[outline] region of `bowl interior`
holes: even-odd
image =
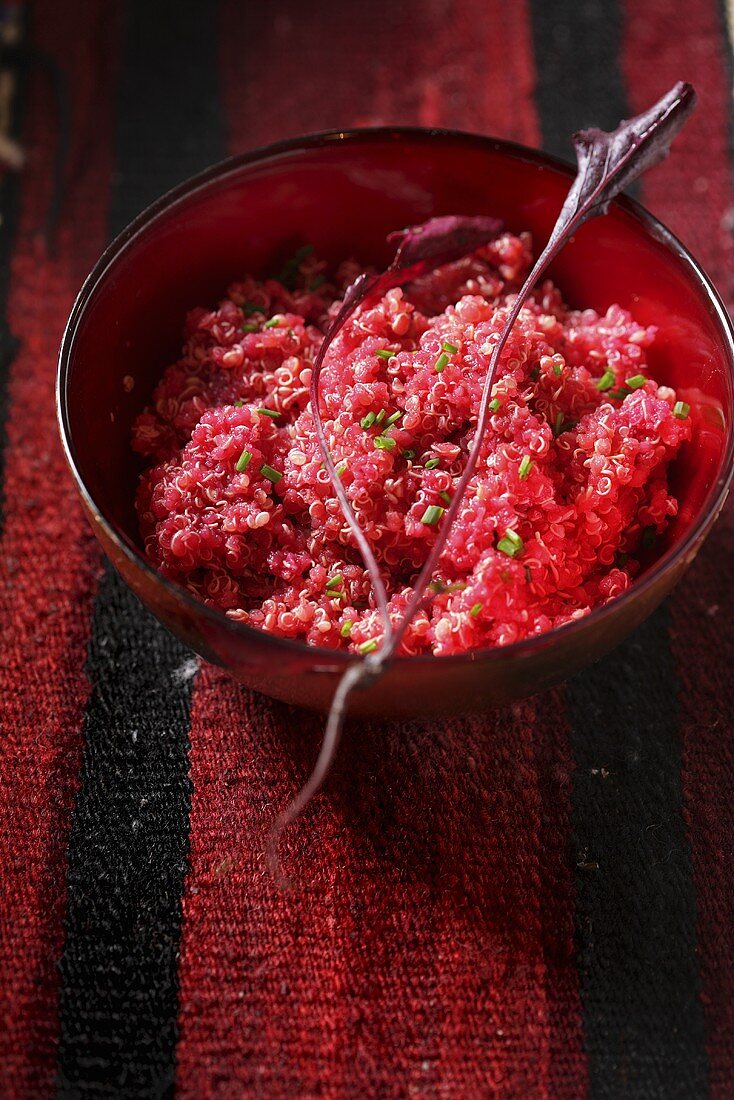
[[[502,143],[460,135],[382,131],[320,138],[221,167],[142,218],[111,250],[105,267],[91,282],[71,323],[61,401],[68,442],[79,473],[100,513],[129,545],[140,545],[133,503],[140,463],[130,448],[131,423],[149,398],[165,367],[178,356],[184,315],[191,307],[216,303],[230,281],[249,272],[272,273],[301,243],[312,242],[318,253],[333,261],[349,256],[378,264],[387,260],[386,233],[441,213],[483,213],[501,216],[512,231],[530,230],[539,245],[546,240],[568,187],[569,170],[540,156]],[[655,224],[624,202],[582,228],[557,261],[551,274],[570,304],[604,310],[614,301],[630,309],[641,323],[658,325],[659,336],[650,359],[655,378],[676,387],[694,411],[695,435],[674,464],[673,485],[682,507],[666,536],[666,547],[681,539],[705,507],[725,472],[727,441],[733,405],[730,339],[721,313],[699,272]]]

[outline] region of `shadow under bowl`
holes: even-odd
[[[566,164],[534,150],[477,135],[410,129],[381,129],[322,134],[277,144],[221,163],[175,189],[148,208],[111,244],[83,286],[70,317],[61,348],[57,385],[61,436],[92,527],[113,564],[146,606],[189,646],[248,685],[276,698],[314,708],[327,708],[349,656],[268,635],[226,618],[156,572],[142,553],[133,503],[142,464],[130,447],[132,422],[148,401],[166,366],[178,357],[184,316],[192,306],[217,302],[232,279],[274,270],[305,240],[330,262],[349,256],[380,265],[388,261],[387,232],[443,213],[501,216],[511,231],[531,230],[536,247],[547,239],[574,172]],[[659,327],[648,361],[654,378],[677,389],[692,411],[694,434],[671,468],[671,483],[681,507],[650,563],[626,593],[580,620],[533,639],[455,656],[396,658],[376,689],[356,692],[349,710],[366,715],[429,715],[480,709],[531,694],[562,680],[615,646],[662,601],[693,559],[723,505],[733,466],[734,344],[730,319],[706,275],[673,235],[636,203],[622,198],[602,217],[582,227],[549,272],[570,304],[603,311],[615,301],[631,311],[640,323]]]

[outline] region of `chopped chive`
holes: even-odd
[[[553,366],[553,371],[555,376],[560,377],[562,373],[562,368],[560,364],[554,363]]]
[[[677,401],[673,408],[673,415],[678,419],[687,419],[690,413],[690,407],[688,403],[681,401]]]
[[[526,582],[529,584],[532,583],[532,576],[531,571],[529,566],[525,566],[524,570]]]
[[[396,446],[396,441],[391,437],[380,435],[374,438],[373,443],[375,448],[392,451]]]
[[[642,374],[638,374],[627,379],[626,378],[625,384],[629,389],[634,390],[641,388],[647,381],[646,377]]]
[[[439,579],[430,582],[429,587],[434,594],[452,594],[456,592],[464,591],[467,587],[467,584],[463,582],[456,582],[449,584],[445,584]]]
[[[375,352],[377,356],[384,359],[389,359],[395,356],[397,354],[389,349],[379,349]]]
[[[643,531],[641,543],[643,548],[648,549],[652,547],[655,543],[657,538],[657,533],[655,527],[649,526]]]
[[[282,414],[276,410],[272,410],[264,407],[260,407],[255,411],[260,415],[275,419],[279,418]]]
[[[428,526],[433,526],[437,524],[445,512],[445,509],[439,506],[432,505],[427,507],[422,517],[421,522]]]
[[[406,460],[413,460],[415,457],[415,451],[410,449],[406,449],[408,450],[403,450],[402,455]]]
[[[497,412],[501,408],[501,404],[498,398],[494,398],[489,404],[489,410],[492,412]]]
[[[345,460],[336,467],[336,471],[337,475],[341,478],[348,468],[348,464],[346,460]]]
[[[313,245],[308,244],[301,247],[296,252],[285,264],[277,278],[283,285],[292,290],[294,288],[300,265],[313,251]]]
[[[242,452],[236,464],[235,468],[237,472],[244,472],[248,466],[252,458],[252,453],[246,449],[242,451]]]
[[[370,428],[374,424],[376,417],[375,413],[371,411],[360,421],[361,427],[366,430]]]
[[[378,647],[378,643],[377,639],[370,639],[358,645],[358,649],[361,654],[365,655],[375,651]]]
[[[475,618],[479,615],[483,608],[483,602],[476,602],[471,608],[469,613],[471,617]]]
[[[337,587],[342,584],[344,578],[342,573],[337,573],[331,578],[327,581],[326,586],[327,590],[332,588]]]
[[[610,389],[614,385],[616,378],[615,373],[611,370],[607,369],[604,373],[596,382],[596,387],[599,391],[604,392]]]
[[[453,354],[458,353],[459,347],[448,341],[444,341],[442,345],[442,351],[446,353]]]
[[[290,268],[299,264],[310,255],[314,252],[314,246],[311,244],[304,244],[296,250],[296,251],[286,262],[283,269],[285,271]]]
[[[377,426],[381,425],[383,420],[384,420],[386,415],[386,411],[383,407],[376,416],[373,423]]]
[[[351,630],[353,625],[353,620],[346,620],[342,626],[340,630],[341,637],[345,638],[349,638],[351,634]]]
[[[537,381],[539,377],[540,372],[540,368],[536,365],[531,371],[529,376],[532,381]]]
[[[259,331],[259,326],[254,323],[247,323],[240,326],[240,332],[247,334]]]
[[[442,500],[446,503],[450,505],[452,499],[447,491],[443,491],[438,494]]]
[[[440,462],[440,459],[436,457],[427,460],[424,465],[425,469],[432,469],[438,466]]]
[[[386,419],[385,424],[385,429],[391,426],[395,423],[403,416],[403,412],[400,410],[393,413]]]
[[[524,548],[524,544],[522,539],[512,528],[507,528],[504,535],[497,543],[497,549],[504,554],[513,558],[517,556]]]
[[[449,356],[443,351],[439,356],[434,365],[435,371],[438,373],[442,373],[449,361]]]
[[[280,315],[276,315],[266,322],[264,323],[263,328],[268,329],[276,327],[280,324],[282,318]]]
[[[563,413],[559,411],[556,418],[555,423],[552,430],[554,437],[557,437],[565,432],[570,431],[577,425],[578,421],[573,419],[569,420],[564,420]]]
[[[258,304],[254,302],[248,301],[241,306],[243,313],[249,316],[250,315],[257,312],[264,313],[266,308],[265,306]]]
[[[612,399],[619,400],[623,400],[627,396],[629,392],[625,386],[618,389],[609,391],[609,395]]]
[[[307,289],[311,292],[316,290],[326,282],[326,278],[323,274],[319,274],[314,277],[308,285]]]
[[[497,542],[497,550],[510,557],[514,558],[519,552],[513,543],[504,537]]]
[[[263,464],[260,468],[260,474],[274,484],[275,484],[283,477],[282,473],[276,470],[267,464]]]
[[[519,464],[518,473],[521,480],[525,480],[528,476],[534,464],[533,460],[526,453]]]
[[[241,399],[238,400],[234,402],[234,407],[243,407],[245,402]]]

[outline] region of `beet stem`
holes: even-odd
[[[388,641],[392,634],[392,624],[389,616],[387,591],[381,575],[378,563],[369,543],[354,514],[344,486],[339,476],[326,438],[320,408],[320,397],[319,384],[326,352],[334,337],[344,320],[357,306],[353,307],[347,311],[343,308],[333,322],[326,334],[313,367],[310,390],[310,399],[316,434],[322,453],[325,466],[339,501],[341,508],[358,546],[369,575],[378,608],[383,622],[384,637]]]
[[[317,761],[307,781],[290,804],[277,818],[270,831],[267,842],[267,862],[270,870],[281,889],[289,889],[292,883],[283,873],[278,852],[280,840],[285,829],[297,819],[321,787],[331,767],[340,743],[349,697],[357,687],[364,686],[380,674],[376,661],[369,657],[348,666],[338,683],[332,702],[324,735]]]
[[[575,135],[578,170],[549,239],[517,295],[491,355],[481,397],[478,419],[467,462],[432,548],[412,588],[411,597],[395,629],[390,621],[387,593],[376,559],[357,521],[330,454],[320,412],[319,381],[326,352],[337,332],[366,294],[351,295],[359,281],[347,291],[342,308],[326,334],[313,368],[311,383],[311,400],[316,432],[328,471],[343,511],[362,554],[384,625],[384,638],[380,650],[346,669],[335,692],[319,757],[310,779],[275,824],[268,843],[268,860],[277,879],[283,883],[276,849],[283,830],[295,820],[320,788],[328,772],[339,743],[349,696],[356,686],[378,678],[398,648],[421,602],[447,543],[449,534],[477,465],[490,413],[491,392],[502,353],[523,307],[538,280],[575,231],[589,218],[606,213],[609,203],[621,188],[666,156],[672,140],[695,105],[695,92],[690,85],[678,83],[649,110],[622,124],[609,134],[592,128]],[[392,267],[396,283],[402,281],[397,257]]]

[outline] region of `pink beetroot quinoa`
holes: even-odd
[[[141,478],[137,504],[146,552],[159,570],[229,616],[263,630],[323,647],[368,652],[378,647],[382,628],[363,565],[323,464],[307,396],[312,363],[343,291],[361,269],[349,261],[332,274],[305,248],[277,279],[235,282],[216,310],[195,309],[187,316],[182,357],[165,371],[150,406],[135,423],[133,446],[152,463]],[[425,602],[407,631],[401,652],[443,655],[515,642],[578,618],[626,590],[640,566],[636,554],[660,533],[678,508],[667,482],[668,465],[690,433],[689,407],[648,375],[645,354],[656,335],[615,304],[603,314],[568,309],[554,285],[546,282],[522,311],[502,356],[482,455]],[[362,305],[339,333],[326,357],[321,387],[326,435],[348,497],[382,568],[396,622],[408,601],[412,581],[431,548],[470,447],[491,350],[532,257],[529,236],[505,234],[473,255]]]

